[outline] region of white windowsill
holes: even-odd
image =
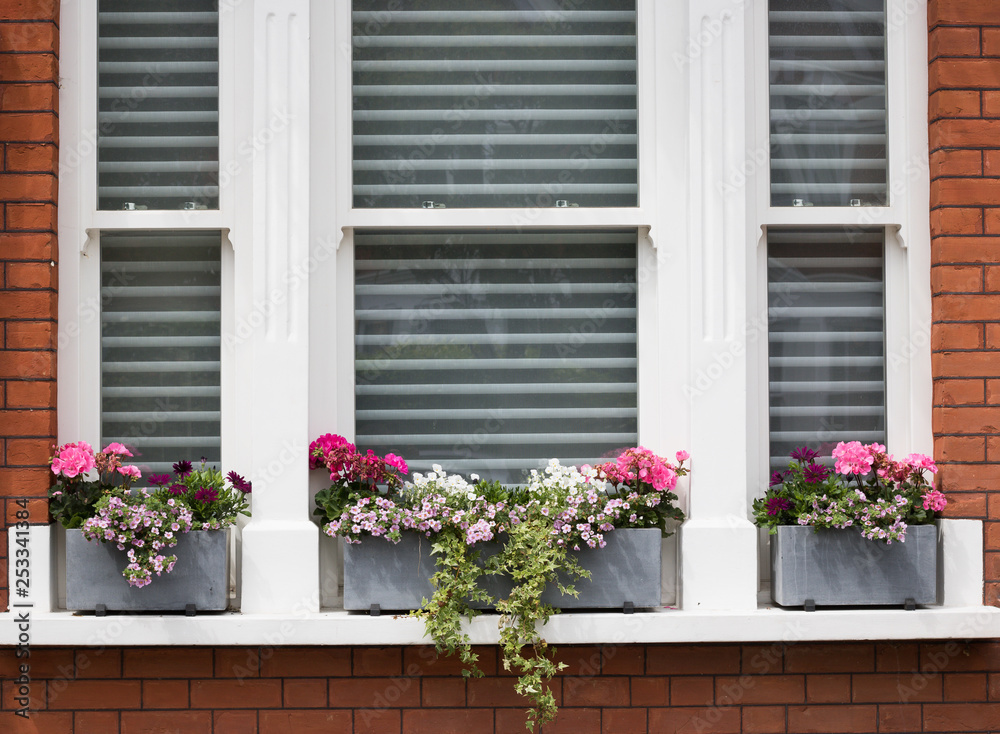
[[[685,611],[668,609],[624,615],[620,613],[566,613],[554,616],[545,627],[545,640],[555,644],[714,643],[869,640],[984,639],[1000,637],[1000,607],[930,607],[909,611],[899,609],[790,611],[762,605],[750,613]],[[430,644],[419,619],[386,615],[378,617],[340,611],[283,615],[225,613],[194,616],[112,615],[101,617],[63,612],[31,614],[30,646],[268,645],[405,645]],[[485,614],[467,626],[474,644],[497,644],[497,615]],[[0,616],[0,645],[17,645],[16,609]]]

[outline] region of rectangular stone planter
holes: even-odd
[[[910,599],[919,604],[937,604],[938,529],[934,524],[908,527],[905,542],[891,544],[865,539],[857,529],[817,529],[807,526],[778,526],[776,535],[771,535],[771,598],[777,604],[784,606],[804,606],[809,599],[818,606],[887,605],[903,605]]]
[[[131,587],[121,574],[128,561],[125,553],[112,544],[85,540],[80,529],[66,530],[66,609],[81,611],[94,611],[102,604],[108,611],[183,611],[191,604],[198,611],[224,611],[228,604],[228,539],[226,530],[194,531],[180,536],[177,545],[165,554],[178,556],[173,571],[153,577],[152,583],[142,588]]]
[[[585,549],[578,552],[581,565],[591,572],[593,578],[576,580],[575,585],[580,597],[563,596],[554,587],[543,594],[543,601],[563,609],[604,608],[622,608],[627,601],[638,607],[659,607],[661,595],[660,530],[653,529],[617,529],[605,535],[607,546],[602,549]],[[354,611],[369,611],[374,604],[385,610],[419,609],[423,599],[432,597],[433,587],[429,580],[436,570],[435,561],[430,552],[432,540],[416,533],[404,533],[401,542],[395,545],[381,538],[368,539],[359,544],[346,544],[344,556],[344,609]],[[505,598],[512,587],[509,579],[487,575],[480,582],[494,598]],[[488,543],[481,549],[485,555],[499,551],[497,543]]]

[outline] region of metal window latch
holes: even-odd
[[[862,204],[861,199],[857,198],[855,198],[850,200],[850,206],[853,207],[860,207]]]
[[[577,208],[579,205],[575,202],[571,203],[566,200],[555,200],[555,207],[560,208]]]
[[[183,203],[182,209],[186,210],[207,210],[207,205],[192,201],[187,201]]]
[[[122,209],[127,211],[146,210],[149,208],[145,205],[137,204],[133,202],[123,202]]]
[[[792,199],[792,207],[810,207],[814,205],[810,202],[804,199]]]
[[[423,209],[443,209],[447,206],[442,202],[436,202],[428,200],[429,201],[423,201],[421,205]]]

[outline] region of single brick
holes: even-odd
[[[986,460],[986,441],[984,436],[939,436],[934,438],[934,455],[936,460],[940,462],[981,462]]]
[[[979,234],[983,234],[983,210],[978,208],[938,208],[931,211],[930,216],[932,236]]]

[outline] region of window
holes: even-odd
[[[449,0],[402,6],[387,0],[355,0],[352,5],[352,199],[355,339],[355,440],[367,449],[399,452],[420,472],[439,462],[448,470],[516,482],[551,458],[574,464],[592,463],[638,441],[637,274],[639,209],[638,11],[634,0],[578,0],[540,9],[505,0],[480,8]],[[629,209],[624,229],[606,210]],[[461,218],[462,209],[476,209],[476,219]],[[369,211],[393,209],[391,217]]]

